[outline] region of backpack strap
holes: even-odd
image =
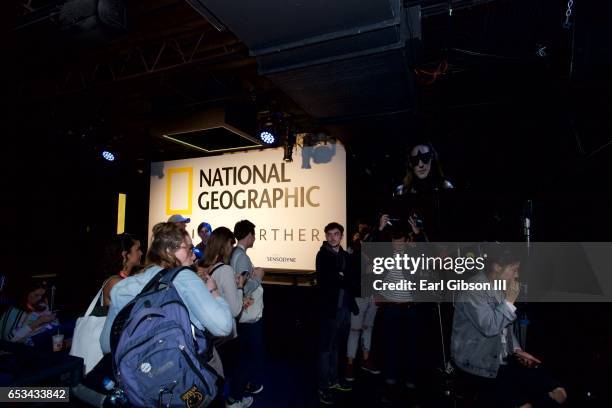
[[[119,311],[113,322],[111,332],[111,340],[110,342],[112,353],[114,353],[122,331],[124,326],[130,315],[132,309],[138,300],[143,296],[152,292],[159,290],[161,285],[167,285],[174,280],[178,273],[186,269],[192,270],[190,267],[182,266],[170,269],[162,269],[149,280],[138,295],[137,295]]]
[[[143,288],[139,294],[133,299],[135,299],[146,293],[150,292],[151,291],[158,286],[158,284],[164,275],[168,270],[169,269],[162,269],[155,275],[149,281]]]
[[[160,281],[168,270],[166,269],[162,269],[149,280],[138,295],[137,295],[130,301],[119,311],[114,320],[111,327],[110,342],[111,353],[114,355],[121,334],[124,326],[128,319],[135,304],[140,297],[156,289]]]
[[[189,270],[193,271],[190,267],[186,266],[181,266],[170,269],[164,269],[160,271],[152,278],[150,280],[136,297],[135,299],[139,297],[152,291],[159,290],[161,284],[167,285],[174,280],[179,273],[184,270]]]
[[[221,262],[219,263],[213,267],[211,271],[210,270],[209,274],[211,277],[215,271],[226,264],[222,263],[224,262]]]
[[[184,270],[190,270],[193,272],[193,268],[186,266],[181,266],[169,270],[161,277],[160,282],[161,283],[167,284],[173,281],[180,272]]]

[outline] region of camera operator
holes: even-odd
[[[567,397],[565,390],[554,380],[547,376],[543,369],[539,368],[540,360],[521,349],[512,329],[517,317],[515,303],[518,297],[520,285],[518,281],[520,258],[509,250],[496,246],[487,253],[486,271],[482,271],[468,281],[482,283],[502,280],[506,281],[506,290],[464,291],[459,294],[455,307],[451,345],[452,358],[468,382],[477,389],[486,406],[507,407],[555,406],[564,402]]]
[[[408,291],[384,291],[381,308],[384,341],[384,365],[385,389],[382,401],[386,403],[394,401],[398,392],[398,381],[402,378],[404,387],[409,391],[414,391],[416,387],[417,374],[419,366],[418,357],[417,334],[421,325],[418,310],[412,294]],[[422,227],[422,222],[415,213],[406,220],[391,217],[387,214],[383,214],[379,220],[378,227],[371,235],[371,240],[378,242],[391,242],[394,246],[394,251],[402,251],[406,242],[423,242],[427,240]],[[390,271],[385,277],[385,282],[398,282],[405,278],[404,271]]]
[[[379,218],[378,227],[364,240],[371,242],[391,242],[391,231],[398,228],[401,224],[403,227],[408,226],[410,230],[407,234],[406,238],[407,242],[427,242],[428,240],[423,227],[423,222],[421,218],[417,213],[413,212],[405,221],[400,218],[396,218],[392,217],[388,214],[384,214]]]

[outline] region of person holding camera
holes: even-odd
[[[555,406],[564,402],[568,396],[565,389],[557,382],[551,378],[540,368],[541,360],[522,350],[514,333],[513,325],[517,317],[515,303],[519,295],[520,287],[518,279],[521,259],[510,250],[495,246],[487,254],[486,268],[468,281],[483,283],[501,280],[506,282],[506,290],[464,291],[458,295],[455,307],[451,345],[451,354],[454,362],[465,379],[478,390],[483,401],[487,406],[510,407]]]
[[[409,291],[398,290],[382,292],[381,304],[384,352],[384,366],[385,388],[382,400],[385,403],[393,402],[396,398],[399,391],[398,382],[401,378],[407,391],[415,391],[419,365],[418,356],[417,333],[421,328],[420,318],[413,294]],[[394,252],[403,253],[407,242],[421,242],[426,240],[422,227],[422,223],[415,214],[405,220],[391,217],[387,214],[383,214],[379,220],[379,226],[374,237],[377,241],[388,241],[392,243]],[[406,278],[404,270],[389,270],[383,279],[387,283],[398,283]]]

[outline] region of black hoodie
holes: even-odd
[[[316,266],[317,280],[319,287],[319,313],[323,316],[331,318],[335,318],[338,307],[339,296],[342,289],[346,297],[344,303],[354,315],[358,314],[359,310],[354,298],[354,279],[358,278],[355,271],[351,269],[351,264],[349,260],[349,255],[345,250],[340,247],[337,253],[327,242],[324,242],[319,251],[316,258]]]

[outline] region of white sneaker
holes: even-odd
[[[253,397],[247,396],[242,398],[242,400],[236,401],[234,403],[230,404],[226,401],[225,406],[227,408],[247,408],[251,406],[253,402]]]

